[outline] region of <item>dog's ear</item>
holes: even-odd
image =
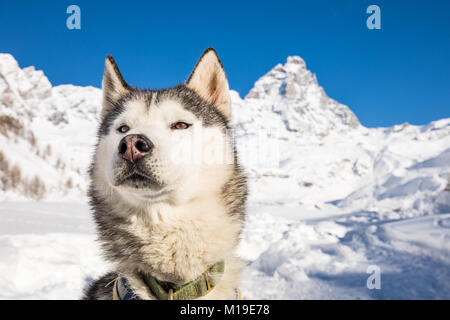
[[[228,119],[231,115],[231,102],[228,83],[223,66],[216,52],[213,48],[208,48],[200,58],[186,83],[186,86],[196,91],[200,96],[213,105]]]
[[[124,80],[114,59],[111,55],[107,55],[105,61],[105,68],[102,83],[103,98],[101,116],[101,120],[105,117],[108,112],[120,98],[123,95],[130,91],[130,87]]]

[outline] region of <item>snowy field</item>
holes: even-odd
[[[247,225],[238,253],[249,262],[242,281],[242,291],[246,298],[265,299],[450,299],[450,214],[445,214],[394,221],[379,222],[376,212],[364,212],[350,213],[331,211],[318,218],[307,213],[300,219],[302,208],[281,206],[250,207]],[[79,203],[25,203],[5,202],[0,204],[0,282],[2,287],[0,299],[78,299],[91,279],[108,270],[96,243],[94,226],[87,206]],[[381,271],[381,289],[368,290],[366,283],[369,276],[366,269],[372,265],[378,266]]]
[[[92,277],[99,276],[107,267],[100,255],[96,240],[94,226],[86,206],[78,203],[8,203],[0,203],[0,282],[3,289],[0,294],[0,299],[79,299],[83,288]]]

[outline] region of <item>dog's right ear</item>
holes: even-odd
[[[103,100],[102,102],[101,119],[105,119],[104,118],[108,112],[123,95],[130,91],[130,87],[124,80],[114,59],[111,55],[106,55],[104,75],[102,82]]]
[[[200,58],[186,83],[187,86],[195,91],[204,99],[216,107],[226,118],[230,118],[231,114],[231,102],[228,83],[223,66],[216,52],[213,48],[208,48]]]

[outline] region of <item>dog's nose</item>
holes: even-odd
[[[151,152],[153,145],[151,141],[146,137],[142,135],[131,134],[126,136],[120,141],[119,146],[119,153],[122,157],[124,159],[132,163],[133,163],[141,158],[145,155]]]

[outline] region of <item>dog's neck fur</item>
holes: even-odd
[[[161,203],[151,205],[140,213],[131,216],[127,227],[128,231],[138,236],[144,243],[142,250],[145,255],[145,260],[143,265],[136,266],[143,272],[149,272],[159,280],[182,284],[193,280],[199,276],[212,265],[223,259],[228,260],[236,246],[241,225],[226,215],[225,207],[218,205],[219,200],[217,195],[216,198],[206,198],[196,199],[184,204],[175,206]],[[127,264],[119,266],[128,269],[134,267]]]
[[[132,209],[119,195],[112,194],[111,198],[117,203],[108,210],[108,217],[104,217],[106,212],[96,213],[96,217],[101,233],[117,235],[112,243],[109,237],[103,237],[103,244],[110,259],[117,263],[117,270],[124,274],[133,274],[137,272],[148,273],[162,281],[167,281],[177,284],[182,284],[193,280],[203,273],[210,266],[222,260],[232,261],[234,252],[242,226],[242,222],[228,214],[225,207],[221,202],[219,194],[208,194],[201,198],[197,198],[183,204],[173,205],[162,203],[156,203]],[[124,209],[119,212],[114,212],[113,207]],[[107,221],[112,215],[116,217],[111,221]],[[117,253],[122,251],[123,255],[118,257]]]

